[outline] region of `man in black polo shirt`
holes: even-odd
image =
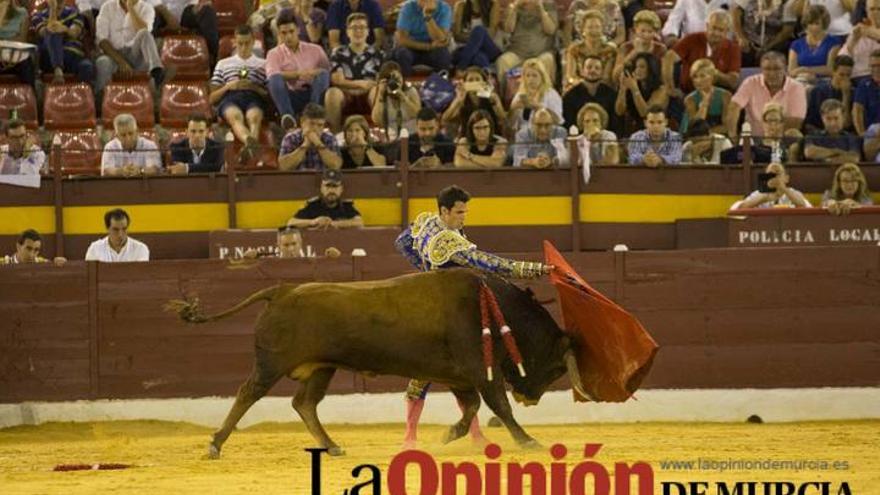
[[[823,102],[820,109],[824,130],[807,136],[804,155],[807,160],[831,163],[859,162],[861,158],[861,147],[859,137],[843,130],[844,124],[844,109],[842,103],[835,99],[828,99]]]
[[[581,73],[582,77],[581,81],[566,92],[563,97],[563,114],[566,130],[572,126],[578,126],[577,117],[580,110],[585,104],[593,102],[605,108],[609,116],[608,130],[620,134],[616,112],[613,111],[617,97],[617,91],[602,82],[603,70],[603,61],[595,56],[590,56],[585,59]]]
[[[308,200],[304,208],[300,209],[286,224],[291,227],[317,229],[363,227],[363,221],[352,200],[342,200],[343,189],[341,172],[334,169],[325,169],[320,187],[320,195]]]
[[[440,125],[437,113],[431,107],[423,106],[417,115],[416,127],[417,133],[416,138],[409,141],[409,160],[413,168],[435,168],[451,164],[454,158],[455,146],[453,141],[440,132]]]

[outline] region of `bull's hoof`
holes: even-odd
[[[453,424],[447,431],[442,440],[442,444],[447,444],[452,442],[464,436],[466,432],[462,432]]]
[[[341,456],[345,455],[345,452],[341,447],[337,446],[330,446],[332,447],[328,447],[328,452],[327,450],[328,455],[333,456]]]
[[[527,450],[540,450],[543,448],[540,442],[532,438],[519,442],[520,447]]]
[[[216,460],[220,458],[220,448],[214,444],[210,443],[206,454],[204,459],[212,460]]]

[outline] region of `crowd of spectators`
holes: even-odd
[[[219,171],[227,164],[247,163],[266,146],[277,146],[277,167],[282,170],[359,168],[395,165],[402,159],[400,137],[409,135],[408,162],[415,167],[555,167],[571,165],[573,149],[592,165],[626,164],[647,167],[741,163],[747,136],[754,162],[788,164],[802,161],[834,164],[877,161],[880,129],[880,0],[681,0],[661,16],[643,0],[574,0],[563,5],[539,0],[408,0],[380,4],[375,0],[284,0],[257,4],[249,18],[231,33],[232,53],[220,59],[217,7],[209,0],[78,0],[75,5],[53,0],[18,6],[19,0],[0,0],[0,40],[35,42],[39,53],[15,64],[3,64],[1,71],[37,87],[74,79],[92,83],[98,103],[108,82],[142,72],[158,95],[177,70],[160,58],[163,35],[181,30],[205,38],[213,68],[207,99],[217,116],[191,115],[170,146],[171,154],[127,112],[113,116],[100,163],[101,175],[181,174]],[[15,117],[7,122],[0,172],[31,175],[46,170],[46,152]],[[223,143],[227,128],[236,144],[235,154]],[[274,141],[263,139],[265,129],[275,130]],[[576,147],[566,138],[580,136]]]

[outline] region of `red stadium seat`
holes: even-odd
[[[207,84],[199,82],[173,82],[164,86],[160,103],[160,121],[164,127],[182,127],[186,126],[187,117],[191,114],[198,113],[205,115],[210,120],[213,113],[208,98],[208,91]]]
[[[237,26],[245,24],[250,14],[253,10],[252,2],[248,0],[213,0],[213,5],[217,14],[218,30],[221,35],[231,34]]]
[[[204,79],[210,76],[210,57],[205,39],[197,35],[169,35],[164,38],[161,57],[163,63],[166,67],[175,66],[177,71],[175,77],[187,79]]]
[[[46,86],[43,111],[44,119],[44,124],[47,129],[57,129],[88,128],[96,126],[96,110],[94,96],[91,88],[82,82],[78,84],[51,84]]]
[[[243,144],[237,140],[232,143],[228,143],[226,150],[226,160],[227,164],[234,165],[237,170],[249,171],[256,170],[276,170],[278,167],[278,149],[274,141],[274,137],[270,129],[264,127],[260,141],[261,149],[257,155],[244,164],[240,163],[240,156],[243,148]]]
[[[58,130],[53,135],[60,140],[61,154],[60,160],[62,173],[66,175],[71,174],[100,175],[102,148],[101,141],[95,129],[87,129],[83,130]]]
[[[25,122],[26,127],[33,129],[38,127],[37,106],[36,96],[32,87],[25,84],[4,84],[0,86],[0,120],[4,121],[11,118],[15,114],[17,118]]]
[[[112,122],[116,115],[123,113],[131,113],[136,119],[141,129],[151,127],[155,124],[154,111],[154,101],[148,82],[127,82],[112,82],[105,87],[102,107],[102,115],[105,127],[112,128]]]

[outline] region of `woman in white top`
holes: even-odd
[[[526,125],[530,121],[536,110],[543,108],[549,110],[557,124],[562,122],[562,99],[558,92],[553,88],[553,84],[544,66],[537,57],[524,61],[522,68],[522,83],[511,101],[509,114],[512,121],[511,129],[514,134]]]
[[[726,150],[733,148],[733,144],[726,136],[711,132],[709,124],[706,120],[699,119],[692,122],[686,134],[686,141],[682,148],[682,163],[686,164],[701,165],[721,165],[721,153]]]
[[[578,146],[581,153],[587,153],[586,146],[589,142],[589,149],[590,163],[597,165],[619,165],[619,148],[616,134],[606,129],[609,117],[605,109],[593,101],[583,106],[578,114],[578,123],[582,134],[579,138]]]

